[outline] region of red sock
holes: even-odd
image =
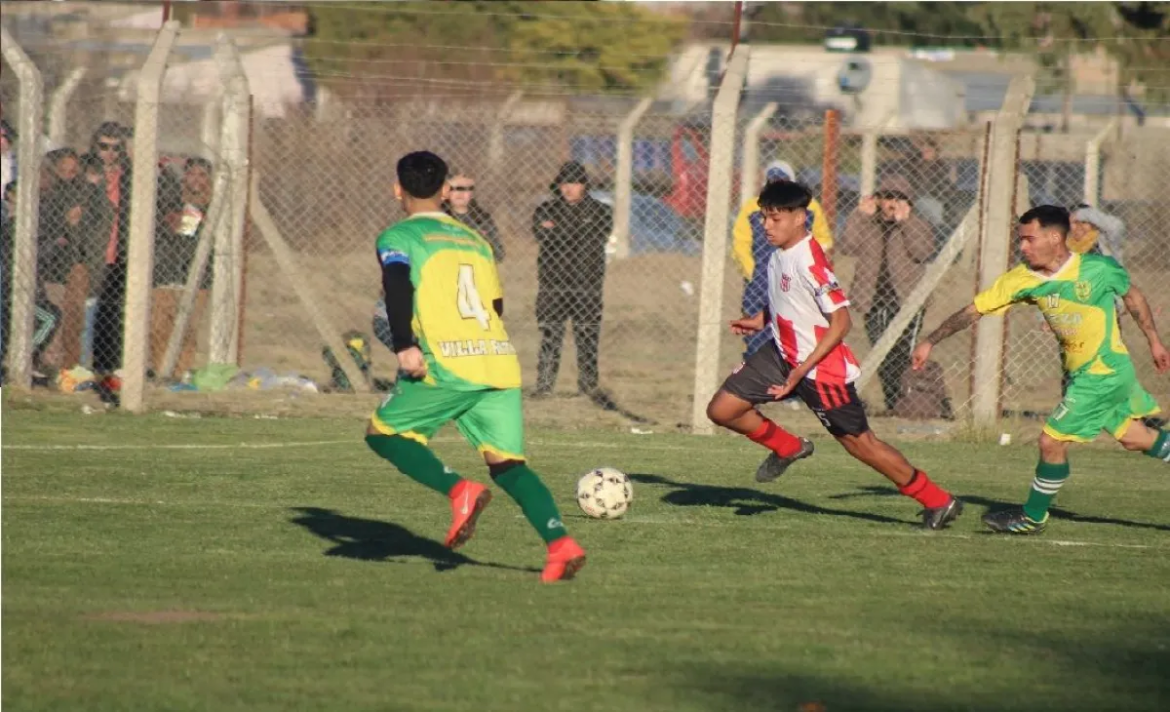
[[[766,418],[758,430],[746,436],[751,440],[769,449],[781,457],[791,457],[800,451],[801,447],[800,440]]]
[[[914,475],[909,483],[899,487],[899,491],[904,495],[911,497],[927,508],[935,508],[945,506],[952,496],[932,482],[925,472],[916,470]]]

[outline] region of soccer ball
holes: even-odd
[[[580,478],[577,484],[577,501],[580,508],[587,516],[600,519],[616,519],[624,515],[632,502],[632,483],[625,473],[610,467],[600,467],[587,473]]]

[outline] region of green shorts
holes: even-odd
[[[509,459],[524,460],[524,433],[521,390],[517,388],[506,389],[458,390],[402,378],[385,398],[372,417],[374,428],[387,435],[400,435],[426,444],[441,427],[452,421],[472,446],[482,453],[490,453]]]
[[[1102,430],[1108,431],[1115,439],[1121,439],[1132,420],[1156,414],[1161,410],[1153,398],[1140,384],[1131,368],[1108,376],[1082,375],[1072,378],[1067,387],[1062,402],[1051,412],[1043,431],[1058,441],[1089,442],[1095,439]]]

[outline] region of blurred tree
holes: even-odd
[[[1061,131],[1068,132],[1073,97],[1076,89],[1071,60],[1077,53],[1091,51],[1099,44],[1098,38],[1109,37],[1115,34],[1114,21],[1116,14],[1109,3],[1083,3],[1035,2],[1031,3],[984,3],[972,10],[972,17],[979,21],[986,34],[997,37],[1002,48],[1032,53],[1040,70],[1037,77],[1037,92],[1062,95]]]
[[[475,94],[493,90],[494,81],[561,86],[578,90],[617,91],[642,89],[657,84],[666,68],[671,51],[684,38],[687,24],[684,18],[664,16],[630,4],[578,2],[532,4],[507,0],[499,2],[472,1],[402,5],[376,4],[340,6],[310,5],[311,27],[306,49],[307,64],[319,82],[341,94],[372,93],[385,96],[436,90],[448,94]]]

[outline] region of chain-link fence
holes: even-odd
[[[506,295],[506,322],[521,359],[526,388],[558,399],[580,393],[663,423],[689,423],[696,395],[696,344],[704,319],[720,323],[758,307],[751,286],[764,235],[752,223],[753,197],[762,183],[777,176],[804,182],[817,198],[811,231],[834,259],[836,273],[852,300],[855,328],[848,341],[869,374],[862,393],[872,413],[918,418],[961,418],[970,413],[976,386],[976,336],[972,329],[937,346],[930,371],[909,372],[909,352],[922,336],[973,297],[980,282],[981,236],[1010,242],[1010,225],[997,233],[988,226],[989,128],[983,124],[947,131],[902,131],[846,126],[820,108],[765,105],[746,93],[728,130],[733,132],[727,257],[719,302],[701,318],[709,198],[714,130],[722,123],[710,100],[690,105],[625,96],[582,96],[534,92],[369,99],[358,96],[264,111],[231,102],[231,53],[222,45],[201,90],[192,69],[173,58],[161,80],[154,149],[149,305],[143,365],[159,388],[374,391],[394,380],[396,367],[379,310],[380,280],[372,243],[381,230],[404,216],[392,193],[395,162],[404,152],[426,148],[442,155],[451,167],[453,191],[445,209],[493,242]],[[138,75],[103,76],[104,68],[48,71],[44,95],[51,129],[39,167],[20,172],[38,179],[37,261],[32,269],[6,252],[5,299],[30,288],[35,292],[31,353],[36,380],[66,391],[96,383],[125,369],[126,301],[134,190],[133,152],[140,149]],[[1168,151],[1165,130],[1139,129],[1108,137],[1020,133],[1014,170],[1027,190],[1017,204],[1091,205],[1077,217],[1084,244],[1118,252],[1160,317],[1170,305],[1170,248],[1162,229],[1170,210],[1161,190]],[[1054,340],[1034,310],[1018,309],[1006,320],[1000,405],[1007,414],[1045,413],[1060,395],[1060,368]],[[565,206],[557,178],[571,161],[585,171],[589,196],[550,237],[549,205]],[[1152,371],[1131,321],[1122,326],[1146,385],[1163,401],[1170,393]],[[724,332],[712,363],[719,374],[734,366],[750,344]],[[0,83],[6,116],[24,111],[11,71]],[[870,364],[871,349],[889,332],[893,343],[884,357]],[[903,311],[910,321],[894,335],[890,326]],[[13,221],[6,219],[5,245],[13,245]],[[1101,148],[1092,161],[1085,154],[1089,143]]]

